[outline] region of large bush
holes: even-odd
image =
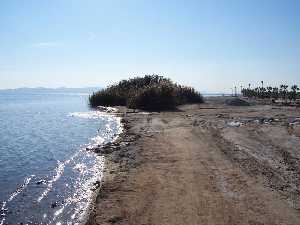
[[[164,85],[157,85],[153,86],[149,86],[140,90],[136,95],[130,98],[129,99],[127,106],[130,108],[137,108],[145,110],[153,110],[155,111],[160,110],[164,110],[173,109],[177,106],[176,99],[176,98],[173,86]]]
[[[132,79],[120,81],[118,84],[110,86],[93,94],[89,97],[89,102],[91,107],[104,106],[125,106],[132,108],[147,110],[153,110],[157,111],[162,110],[174,109],[177,105],[191,103],[203,103],[203,98],[201,94],[190,87],[182,86],[172,82],[171,80],[157,75],[147,75],[143,77],[137,77]]]

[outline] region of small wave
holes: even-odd
[[[104,143],[105,141],[106,140],[102,137],[100,136],[96,136],[92,138],[91,139],[92,143],[93,141],[93,145],[100,145]]]
[[[92,167],[88,168],[83,164],[79,163],[73,166],[74,170],[85,168],[85,172],[81,173],[81,178],[78,178],[75,184],[75,191],[72,195],[65,199],[63,204],[60,209],[56,210],[51,221],[47,224],[53,224],[55,223],[58,224],[62,222],[58,221],[59,218],[70,205],[75,205],[74,210],[70,218],[72,220],[72,224],[82,224],[86,220],[88,209],[91,205],[94,199],[92,197],[94,193],[96,183],[101,182],[103,175],[104,166],[105,160],[103,156],[99,156],[94,158],[95,162]],[[82,180],[82,177],[90,177],[86,180]]]
[[[117,108],[109,107],[102,106],[98,106],[97,109],[104,112],[110,113],[114,113],[118,112],[118,109]]]
[[[94,191],[96,181],[97,182],[101,182],[103,177],[103,172],[105,163],[105,159],[102,155],[101,157],[97,157],[96,162],[92,168],[91,167],[89,173],[94,174],[86,182],[82,183],[78,183],[79,187],[77,188],[77,192],[73,194],[72,200],[77,206],[74,213],[73,212],[72,218],[81,223],[85,220],[87,215],[88,209],[91,205],[94,199],[92,198]]]
[[[98,119],[102,117],[108,117],[113,119],[114,116],[105,112],[97,111],[91,111],[87,112],[77,112],[69,113],[69,116],[74,117],[76,117],[86,119]]]
[[[121,121],[121,117],[118,117],[114,115],[110,114],[106,113],[108,112],[99,111],[89,111],[87,112],[77,112],[69,113],[70,118],[71,117],[75,117],[87,119],[95,119],[104,118],[109,122],[116,122],[118,127],[117,134],[118,136],[121,132],[122,134],[123,129]],[[110,123],[109,125],[109,123],[105,125],[108,132],[112,132],[113,130]],[[108,109],[107,110],[116,111],[117,111],[117,109],[110,107],[103,107]]]
[[[101,117],[108,117],[112,119],[112,121],[115,116],[109,113],[117,113],[118,111],[118,109],[111,107],[98,106],[100,107],[96,108],[99,110],[84,112],[74,112],[69,114],[69,116],[74,117],[76,117],[88,119],[97,119]]]
[[[38,199],[39,200],[36,201],[41,202],[42,199],[46,197],[53,187],[53,184],[61,177],[64,172],[64,170],[65,166],[74,160],[82,150],[87,148],[91,149],[97,147],[101,145],[107,141],[115,141],[120,133],[122,133],[123,129],[122,125],[121,124],[121,118],[113,116],[109,116],[110,121],[115,121],[117,124],[117,130],[114,132],[110,124],[106,126],[106,134],[98,135],[90,139],[91,141],[87,146],[86,144],[86,148],[83,148],[75,154],[69,159],[64,162],[58,162],[58,165],[55,170],[55,174],[51,180],[46,183],[48,183],[47,187]],[[74,115],[80,115],[80,117],[85,118],[96,118],[96,116],[99,116],[98,112],[89,112],[85,113],[71,113]],[[103,117],[103,114],[101,114],[101,117]]]
[[[77,117],[87,119],[97,119],[105,115],[104,113],[96,111],[91,111],[93,112],[78,112],[70,113],[69,116],[73,117]]]
[[[83,163],[79,163],[77,164],[72,168],[77,171],[81,174],[84,174],[87,169],[87,166]]]
[[[70,202],[66,203],[63,207],[59,209],[55,212],[53,217],[51,221],[47,225],[53,224],[53,223],[57,218],[58,216],[62,214],[65,208],[66,207],[71,203],[68,203]],[[57,222],[56,225],[60,225],[61,223],[62,222]]]
[[[0,221],[0,225],[3,225],[4,224],[6,213],[5,215],[6,207],[7,202],[5,200],[2,204],[2,206],[0,212],[1,212],[0,216],[1,220]]]
[[[15,191],[11,194],[7,200],[8,201],[3,201],[2,206],[0,212],[0,217],[2,217],[1,222],[0,220],[0,225],[3,225],[4,223],[6,214],[5,213],[7,210],[6,206],[8,202],[10,202],[23,191],[27,187],[31,180],[35,175],[31,175],[31,176],[25,178],[23,184],[16,189],[16,191]]]
[[[32,175],[24,179],[24,181],[22,185],[18,188],[17,189],[16,191],[12,193],[10,197],[9,197],[7,201],[9,202],[11,201],[19,194],[27,187],[31,180],[35,175]]]
[[[58,160],[58,165],[55,170],[56,173],[54,177],[49,181],[48,182],[47,188],[45,190],[42,194],[38,199],[37,201],[40,202],[51,190],[53,186],[53,183],[57,181],[60,178],[64,171],[65,165],[69,163],[71,161],[69,160],[68,160],[63,163],[59,161]]]
[[[42,199],[46,197],[53,187],[53,184],[63,175],[65,166],[73,161],[83,150],[84,149],[80,149],[77,153],[75,153],[72,157],[67,160],[63,162],[58,161],[58,164],[56,168],[55,169],[55,174],[50,181],[47,182],[48,184],[45,190],[38,199],[38,200],[36,201],[41,202]]]
[[[106,142],[114,142],[119,136],[123,131],[123,127],[121,122],[121,118],[119,117],[109,115],[109,117],[106,117],[108,123],[105,124],[105,130],[98,130],[99,135],[96,136],[90,139],[92,141],[86,146],[91,149],[102,145]]]
[[[105,123],[104,129],[98,131],[97,135],[89,139],[89,144],[83,145],[71,157],[64,161],[58,161],[54,171],[51,172],[44,186],[40,186],[39,194],[34,196],[34,202],[48,202],[50,194],[49,193],[56,190],[56,185],[60,185],[60,181],[64,182],[64,177],[66,173],[69,173],[69,169],[79,176],[75,179],[73,179],[72,183],[66,183],[66,187],[71,184],[70,189],[72,192],[68,192],[68,195],[64,196],[64,200],[57,205],[58,207],[55,212],[40,215],[52,225],[55,221],[58,225],[60,220],[65,219],[64,214],[71,216],[72,221],[81,221],[79,222],[85,221],[89,210],[95,199],[94,200],[95,191],[99,186],[103,176],[104,164],[104,156],[98,156],[91,152],[86,152],[86,147],[89,146],[97,147],[107,142],[115,141],[118,136],[124,131],[121,122],[121,118],[115,116],[104,112],[96,111],[91,111],[89,112],[76,112],[69,114],[70,116],[89,119],[97,119],[102,118]],[[0,225],[4,225],[5,221],[10,219],[8,215],[5,215],[7,208],[8,202],[12,200],[27,187],[34,175],[33,175],[24,180],[24,184],[22,185],[11,195],[7,201],[3,202],[2,206],[0,209]],[[73,191],[74,186],[75,192]]]

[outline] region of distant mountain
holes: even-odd
[[[22,87],[24,88],[8,89],[4,89],[0,90],[0,92],[9,92],[28,93],[92,93],[97,91],[103,88],[98,87],[94,87],[76,88],[68,88],[64,87],[54,88],[48,88],[40,87],[32,88]]]

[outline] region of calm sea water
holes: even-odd
[[[87,210],[90,204],[95,182],[101,180],[104,163],[104,158],[86,150],[87,147],[96,145],[113,140],[121,130],[120,119],[103,113],[89,110],[87,103],[87,95],[78,93],[28,93],[10,92],[0,91],[0,98],[0,211],[0,225],[9,224],[75,224],[84,221]]]

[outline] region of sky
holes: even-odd
[[[0,89],[24,87],[70,87],[105,86],[126,78],[148,74],[160,74],[180,83],[193,86],[203,92],[231,92],[232,86],[249,85],[258,85],[262,79],[267,85],[300,84],[300,1],[295,0],[169,0],[27,0],[2,0],[0,4]]]

